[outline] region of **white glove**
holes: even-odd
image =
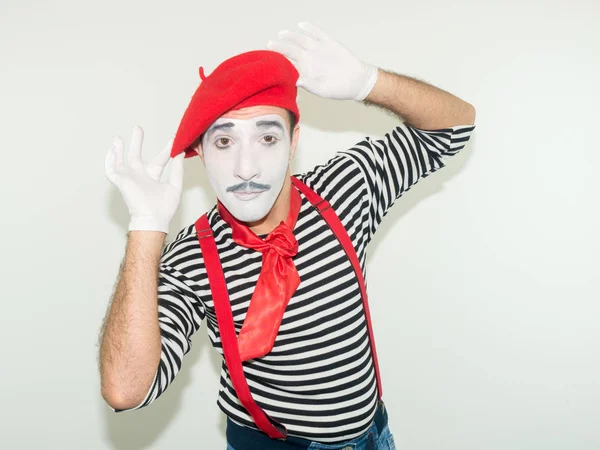
[[[124,164],[123,147],[123,140],[119,137],[115,137],[112,147],[108,152],[105,159],[105,172],[107,177],[120,191],[128,207],[130,215],[129,231],[137,230],[160,231],[168,234],[169,225],[180,203],[182,189],[184,152],[174,158],[168,182],[161,182],[160,178],[169,159],[173,141],[171,140],[162,152],[158,153],[149,164],[145,165],[141,158],[141,151],[143,136],[143,130],[135,125],[128,153],[128,165]]]
[[[304,21],[298,24],[303,32],[281,31],[278,35],[280,40],[268,42],[267,48],[284,54],[294,65],[300,74],[297,86],[302,87],[312,93],[324,98],[361,101],[365,99],[375,85],[378,74],[378,67],[365,63],[344,46],[327,35],[317,27]]]

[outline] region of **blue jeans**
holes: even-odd
[[[311,442],[308,450],[365,450],[370,440],[375,442],[375,450],[396,450],[393,435],[386,424],[379,435],[374,422],[367,432],[355,439],[333,445],[315,442]],[[227,444],[227,450],[236,450],[231,445]]]

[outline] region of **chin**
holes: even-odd
[[[264,204],[257,204],[252,201],[244,202],[234,201],[232,202],[228,202],[228,204],[224,204],[230,213],[239,221],[247,223],[252,223],[260,221],[265,218],[266,218],[273,205],[268,206]]]
[[[247,211],[249,212],[242,212],[238,215],[235,215],[236,219],[243,222],[250,223],[257,222],[263,219],[268,215],[261,212],[257,213],[252,211]]]

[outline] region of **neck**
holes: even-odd
[[[282,222],[286,220],[290,207],[290,194],[291,184],[289,170],[289,168],[284,183],[280,192],[273,206],[267,215],[263,218],[254,222],[247,222],[246,224],[256,235],[268,234]]]

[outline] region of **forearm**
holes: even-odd
[[[414,127],[429,130],[433,130],[462,125],[474,125],[476,112],[472,105],[449,93],[436,87],[412,78],[379,69],[379,73],[376,84],[363,102],[380,106],[400,116]]]
[[[103,326],[100,348],[100,366],[102,395],[112,407],[122,409],[129,407],[142,401],[152,382],[160,360],[161,350],[161,339],[158,321],[157,287],[158,279],[158,267],[165,237],[165,233],[150,231],[130,231],[125,257],[114,296]]]

